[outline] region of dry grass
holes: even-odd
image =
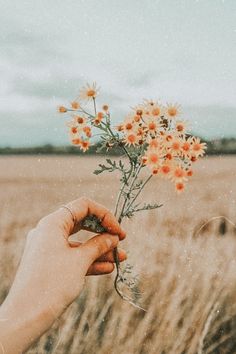
[[[140,273],[140,285],[143,295],[143,306],[147,309],[146,313],[133,308],[128,304],[120,300],[112,288],[112,276],[88,279],[86,288],[80,298],[71,305],[66,312],[28,353],[61,353],[86,354],[100,353],[105,354],[120,353],[134,354],[236,353],[236,287],[235,283],[236,265],[236,232],[233,226],[222,219],[213,220],[198,233],[196,232],[206,220],[218,215],[223,215],[236,222],[235,198],[236,194],[236,157],[231,157],[205,159],[196,166],[196,174],[183,195],[177,197],[173,191],[173,186],[158,179],[151,182],[144,196],[145,200],[162,202],[165,206],[157,211],[147,212],[125,223],[129,235],[123,246],[130,251],[129,262],[135,265],[135,271]],[[1,199],[0,214],[0,296],[3,300],[11,283],[24,246],[24,240],[28,230],[44,215],[67,201],[84,194],[108,206],[113,205],[118,186],[115,175],[92,176],[91,172],[97,163],[96,158],[62,157],[1,157],[0,162]]]

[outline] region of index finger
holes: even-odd
[[[124,239],[126,235],[125,231],[121,227],[114,215],[106,208],[102,205],[84,197],[82,197],[67,204],[74,216],[77,223],[81,222],[85,217],[89,215],[93,215],[97,217],[101,223],[101,224],[109,233],[114,234],[119,236],[120,240]]]

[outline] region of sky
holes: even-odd
[[[130,109],[145,98],[159,99],[163,102],[177,102],[182,105],[183,118],[190,120],[193,132],[205,138],[236,137],[236,0],[230,0],[75,0],[42,0],[38,1],[0,0],[0,146],[29,146],[49,143],[58,145],[69,144],[65,126],[65,117],[56,113],[56,109],[59,104],[67,104],[78,95],[79,90],[85,83],[96,81],[101,88],[98,104],[108,103],[111,108],[112,118],[115,124],[123,119]]]

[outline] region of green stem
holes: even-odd
[[[137,168],[133,179],[129,189],[128,192],[128,194],[132,193],[134,184],[142,167],[141,163]],[[128,198],[126,197],[123,204],[120,214],[118,221],[121,222],[123,218],[123,213],[128,200]]]
[[[117,198],[115,209],[114,215],[117,216],[118,209],[120,200],[126,185],[127,185],[128,182],[132,174],[133,170],[133,165],[131,165],[128,177],[123,183],[122,188],[121,188]]]
[[[145,186],[149,181],[152,177],[154,175],[150,175],[143,184],[141,188],[138,191],[136,195],[127,207],[127,208],[125,212],[125,214],[128,212],[133,204],[144,188]]]
[[[93,96],[93,101],[94,107],[95,117],[97,113],[96,108],[96,102],[94,97]]]

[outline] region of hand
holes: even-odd
[[[119,240],[125,239],[125,233],[121,228],[114,216],[103,206],[85,198],[81,198],[67,204],[72,213],[65,208],[61,208],[55,212],[43,218],[33,230],[28,234],[25,249],[14,282],[8,295],[0,310],[0,341],[7,353],[19,353],[25,350],[34,340],[51,326],[54,321],[64,310],[80,293],[84,285],[85,275],[95,275],[111,273],[114,268],[113,249],[118,246]],[[84,243],[70,241],[69,236],[80,230],[80,222],[88,215],[96,215],[108,232],[93,237]],[[120,262],[127,258],[124,251],[119,251]],[[72,214],[77,221],[74,225]]]

